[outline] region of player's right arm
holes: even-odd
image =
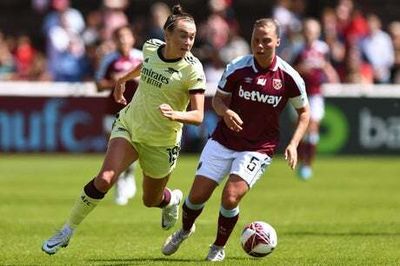
[[[116,102],[126,105],[128,103],[127,102],[123,94],[125,90],[125,83],[129,80],[133,79],[139,76],[142,68],[142,64],[140,64],[132,70],[127,73],[118,79],[117,80],[115,86],[113,95]]]
[[[235,112],[229,108],[229,106],[231,99],[231,94],[227,93],[224,93],[218,90],[217,91],[212,100],[212,105],[215,111],[219,116],[223,117],[223,119],[227,127],[232,130],[238,132],[242,130],[242,126],[243,122],[239,115]]]

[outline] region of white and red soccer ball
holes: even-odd
[[[240,239],[241,245],[245,252],[249,255],[255,257],[262,257],[266,256],[272,252],[276,248],[277,244],[277,235],[275,230],[272,226],[265,222],[259,221],[255,221],[245,226],[241,234]]]

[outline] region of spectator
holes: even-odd
[[[250,49],[249,45],[246,41],[239,33],[239,26],[232,26],[229,31],[228,40],[225,46],[222,47],[219,52],[221,60],[226,64],[234,59],[234,58],[245,55],[249,53],[250,53]]]
[[[101,29],[103,25],[103,20],[101,11],[97,10],[94,10],[89,12],[86,18],[86,25],[87,25],[82,34],[82,38],[86,46],[91,46],[97,44],[101,41]]]
[[[12,54],[6,38],[3,34],[4,33],[0,32],[0,80],[8,80],[13,79],[16,69],[16,65]]]
[[[112,41],[112,34],[116,29],[129,24],[128,18],[124,12],[128,5],[128,0],[103,0],[103,18],[102,41]]]
[[[323,38],[329,47],[330,53],[330,59],[335,67],[343,63],[345,56],[346,50],[345,45],[340,37],[338,33],[338,26],[336,14],[333,8],[325,8],[322,13],[321,24],[322,22],[322,32]]]
[[[70,43],[71,39],[78,41],[81,33],[85,27],[85,23],[82,14],[77,10],[70,7],[70,0],[52,0],[51,4],[52,4],[53,11],[51,12],[45,17],[43,25],[43,30],[47,40],[46,55],[48,60],[47,67],[52,80],[62,80],[66,77],[61,78],[60,75],[63,76],[62,72],[62,68],[68,66],[67,61],[71,62],[76,61],[77,57],[75,56],[70,56],[67,51],[68,47],[71,48]],[[74,70],[74,66],[70,65],[70,70]],[[84,51],[83,50],[79,57],[83,56]],[[60,66],[61,59],[63,62],[63,66]],[[77,48],[75,44],[73,48]]]
[[[377,15],[371,14],[367,16],[369,31],[368,35],[362,40],[361,44],[361,48],[367,59],[371,64],[373,68],[374,74],[374,79],[375,83],[388,83],[390,80],[390,71],[394,63],[394,51],[392,41],[389,35],[381,29],[382,25],[380,20]]]
[[[14,52],[14,58],[15,58],[17,74],[19,79],[29,79],[34,62],[36,58],[36,51],[32,45],[30,37],[26,35],[22,35],[18,37],[15,51]]]
[[[38,51],[37,51],[34,59],[30,69],[28,73],[27,78],[29,80],[36,80],[47,81],[51,80],[51,77],[47,71],[47,61],[45,56],[42,52]]]
[[[64,16],[67,21],[68,25],[70,25],[72,31],[76,33],[80,33],[85,29],[85,24],[83,16],[79,10],[70,7],[70,0],[51,0],[51,6],[53,10],[44,18],[43,27],[43,31],[46,36],[54,26],[59,26],[61,23],[60,14],[64,12]]]
[[[164,40],[164,37],[163,26],[166,20],[170,14],[170,11],[169,6],[162,2],[155,2],[150,8],[150,21],[148,31],[149,39],[154,38],[162,40]]]
[[[75,82],[84,80],[91,74],[90,64],[85,52],[85,47],[82,39],[78,33],[76,33],[67,16],[67,13],[60,13],[60,25],[50,29],[49,36],[49,42],[52,52],[52,59],[49,61],[52,80],[57,81],[64,81]]]
[[[209,3],[210,13],[205,22],[199,27],[198,34],[199,45],[196,51],[196,53],[204,64],[205,68],[206,77],[208,81],[218,81],[220,76],[224,69],[224,60],[229,60],[226,56],[232,56],[227,53],[236,52],[231,49],[242,47],[243,42],[241,41],[239,36],[235,33],[231,33],[231,29],[238,29],[238,23],[232,15],[233,13],[230,0],[210,0]],[[228,45],[238,45],[235,48],[231,47],[229,49]],[[242,54],[242,51],[236,51],[241,54]],[[228,48],[224,50],[225,47]]]
[[[394,53],[395,57],[394,64],[391,70],[391,82],[399,84],[400,82],[400,22],[398,21],[393,21],[389,26],[389,31],[391,36],[394,49]]]
[[[343,65],[338,71],[342,82],[347,83],[371,84],[373,84],[373,70],[370,64],[366,62],[363,58],[359,47],[355,44],[348,47]]]
[[[294,1],[290,0],[278,0],[273,8],[273,18],[280,22],[281,28],[280,26],[281,36],[281,42],[277,50],[278,53],[282,58],[292,64],[294,58],[293,58],[299,48],[300,41],[301,37],[301,33],[302,25],[300,18],[300,14],[296,14],[293,10],[294,4],[293,6]]]

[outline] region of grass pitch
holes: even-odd
[[[400,265],[400,157],[319,157],[315,165],[315,177],[307,182],[298,180],[279,156],[278,156],[262,178],[242,201],[239,221],[226,248],[226,259],[221,265]],[[141,189],[128,206],[122,207],[113,204],[113,190],[79,227],[68,248],[60,250],[56,255],[49,256],[41,251],[41,245],[63,222],[83,186],[99,169],[102,159],[100,155],[8,155],[2,154],[0,158],[0,265],[209,265],[204,259],[208,251],[208,245],[214,241],[221,188],[217,190],[198,220],[196,233],[183,244],[177,253],[169,257],[163,256],[160,251],[161,245],[170,233],[160,229],[160,209],[146,209],[141,202]],[[255,220],[264,220],[273,225],[278,232],[278,247],[272,254],[262,259],[249,258],[241,249],[238,238],[243,225]],[[177,187],[188,193],[197,164],[197,156],[182,155],[169,187]],[[138,181],[140,187],[141,177],[138,173]]]

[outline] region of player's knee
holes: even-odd
[[[104,191],[108,191],[112,186],[114,182],[115,174],[115,172],[113,171],[103,171],[105,172],[101,172],[96,178],[96,184],[99,190]]]
[[[236,195],[227,193],[229,194],[225,194],[222,199],[222,204],[225,209],[233,209],[237,207],[239,203],[240,199],[241,198]]]
[[[189,196],[189,201],[193,204],[203,204],[206,200],[207,202],[207,200],[203,194],[201,193],[196,192],[192,191],[191,192]]]

